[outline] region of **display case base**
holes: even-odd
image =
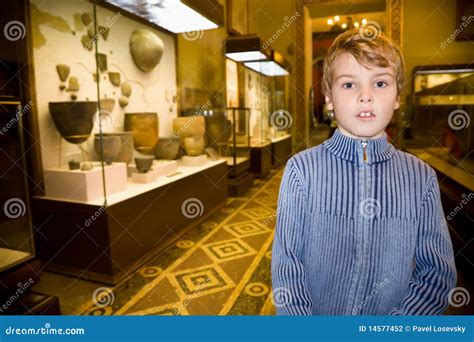
[[[250,168],[250,159],[245,157],[236,157],[235,160],[235,164],[234,162],[234,158],[232,157],[227,157],[228,173],[228,177],[231,178],[236,178],[243,174],[248,172]]]
[[[92,201],[104,197],[103,178],[102,169],[98,163],[92,170],[85,171],[77,170],[71,170],[64,168],[52,168],[44,170],[45,174],[44,178],[45,190],[45,196],[53,198],[76,201]],[[125,190],[127,187],[127,169],[125,163],[112,163],[114,164],[104,166],[106,193],[111,194]]]
[[[254,179],[254,175],[253,174],[249,172],[245,172],[238,177],[236,178],[229,178],[228,187],[228,193],[229,197],[240,197],[244,195],[249,191],[253,184]]]
[[[138,184],[134,185],[149,187],[147,191],[119,201],[109,200],[107,208],[93,204],[62,201],[41,197],[33,197],[34,224],[38,229],[35,239],[38,257],[45,262],[49,270],[114,285],[122,280],[151,258],[164,249],[226,202],[227,194],[227,164],[223,161],[213,163],[197,172],[179,176],[176,180],[153,188],[148,184],[144,185]],[[198,199],[203,209],[202,215],[195,218],[183,214],[182,210],[183,203],[191,198]]]
[[[287,136],[280,137],[272,140],[271,150],[272,154],[272,167],[276,167],[280,165],[285,164],[292,154],[292,142],[291,135],[285,135]]]
[[[151,172],[145,173],[138,173],[136,172],[132,173],[131,177],[131,181],[135,183],[150,183],[156,181],[157,177],[155,173],[150,171]]]
[[[262,178],[266,177],[269,173],[272,167],[272,163],[271,142],[267,143],[249,147],[236,147],[240,154],[246,154],[247,152],[241,150],[249,150],[250,156],[250,172],[254,174],[254,176],[258,178]]]

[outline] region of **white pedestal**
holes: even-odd
[[[146,174],[154,174],[157,178],[177,171],[178,165],[177,161],[173,160],[154,160],[153,162],[152,169]],[[134,173],[135,174],[140,174],[136,168],[135,164],[129,164],[128,167],[128,176],[133,178]]]
[[[153,160],[152,170],[146,173],[139,173],[136,168],[134,164],[128,166],[128,173],[131,177],[131,181],[135,183],[149,183],[154,182],[157,178],[176,172],[178,167],[178,163],[174,160]]]
[[[183,156],[181,159],[181,165],[184,166],[189,166],[193,167],[198,166],[202,166],[207,164],[207,155],[202,154],[204,155],[194,156]]]
[[[138,173],[136,172],[132,173],[131,181],[135,183],[149,183],[154,182],[157,178],[156,174],[152,171],[151,171],[147,173]]]
[[[70,170],[65,167],[50,168],[44,170],[45,175],[44,179],[45,185],[45,195],[49,197],[70,200],[83,201],[87,202],[102,198],[104,198],[102,176],[102,170],[99,163],[94,163],[94,168],[88,171],[74,170]],[[125,163],[112,163],[114,164],[104,166],[105,177],[106,193],[108,195],[122,191],[127,188],[127,169]]]

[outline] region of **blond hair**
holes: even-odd
[[[336,38],[330,47],[324,62],[322,88],[324,95],[328,96],[331,94],[332,78],[332,66],[334,62],[341,54],[348,53],[352,55],[361,64],[369,68],[374,66],[379,67],[391,67],[394,71],[397,84],[397,89],[399,96],[403,87],[405,80],[405,64],[399,48],[389,39],[379,31],[375,30],[370,32],[365,28],[349,30],[343,33]]]

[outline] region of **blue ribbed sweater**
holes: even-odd
[[[456,284],[456,273],[452,245],[442,207],[436,175],[432,168],[417,158],[394,148],[385,137],[364,141],[351,138],[337,130],[332,138],[320,145],[297,154],[288,161],[281,184],[278,202],[276,229],[272,255],[272,276],[274,299],[279,315],[421,315],[442,314],[448,306],[448,293]]]

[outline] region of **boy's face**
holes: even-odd
[[[350,54],[344,53],[335,60],[332,69],[332,84],[330,96],[325,97],[328,109],[334,111],[338,123],[338,127],[342,133],[353,138],[364,139],[370,139],[382,137],[385,129],[392,118],[394,110],[399,108],[399,100],[395,75],[393,69],[373,66],[369,69],[362,65]]]

